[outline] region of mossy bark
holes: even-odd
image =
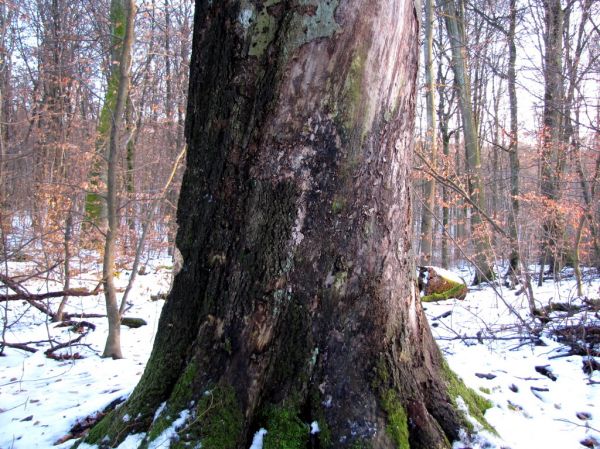
[[[97,128],[96,147],[96,156],[89,176],[90,184],[93,191],[86,193],[85,208],[86,220],[98,225],[106,218],[106,207],[102,191],[106,188],[107,180],[107,161],[109,157],[109,144],[116,113],[117,100],[121,77],[121,71],[120,62],[122,58],[124,42],[127,28],[128,10],[124,0],[111,0],[110,7],[110,29],[111,33],[110,70],[107,76],[107,84]]]
[[[130,433],[145,433],[144,447],[164,432],[168,422],[185,416],[171,447],[201,443],[203,448],[247,448],[257,429],[267,427],[266,447],[395,448],[399,442],[416,449],[449,447],[462,423],[442,374],[443,359],[432,338],[416,292],[410,235],[409,161],[412,143],[418,44],[418,12],[411,1],[379,1],[376,6],[366,0],[280,2],[271,0],[262,2],[229,1],[197,2],[186,131],[189,152],[179,203],[177,243],[184,261],[162,313],[153,351],[141,381],[129,400],[91,432],[88,442],[114,447]],[[209,435],[219,422],[228,422],[226,435]],[[317,420],[322,432],[310,437],[307,423]],[[164,403],[165,407],[157,420],[154,412]]]

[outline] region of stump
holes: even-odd
[[[455,298],[460,300],[464,300],[468,292],[468,288],[464,279],[457,275],[449,271],[439,267],[431,266],[423,266],[419,268],[419,286],[424,295],[420,298],[424,302],[435,302],[443,300]]]

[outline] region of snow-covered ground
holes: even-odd
[[[582,356],[563,356],[568,348],[555,340],[550,333],[543,333],[536,345],[530,341],[526,328],[531,325],[526,298],[505,288],[471,290],[465,301],[452,300],[424,304],[434,333],[450,365],[470,386],[495,404],[486,414],[486,418],[497,430],[501,437],[481,433],[474,441],[455,442],[454,448],[562,449],[591,447],[600,449],[600,370],[589,375],[582,372]],[[97,326],[82,341],[86,346],[73,347],[71,354],[78,352],[83,358],[60,361],[50,359],[43,355],[49,344],[39,344],[39,351],[34,354],[6,347],[4,357],[0,357],[0,449],[70,448],[73,440],[53,445],[65,437],[77,422],[101,410],[110,403],[129,394],[139,379],[149,355],[163,301],[152,300],[152,296],[167,291],[170,277],[167,260],[157,260],[148,265],[148,275],[139,276],[131,296],[132,306],[125,315],[145,319],[149,324],[138,329],[122,328],[122,345],[125,358],[120,361],[100,358],[106,335],[105,318],[85,319]],[[10,319],[5,341],[36,347],[34,342],[52,339],[62,342],[79,337],[69,328],[58,328],[41,314],[20,301],[0,304],[0,312]],[[557,284],[547,281],[542,288],[533,288],[537,305],[541,307],[550,301],[581,305],[581,298],[576,298],[573,279],[567,279]],[[103,296],[70,299],[69,313],[104,313]],[[600,325],[599,312],[587,312],[568,317],[566,312],[553,312],[548,328],[586,320]],[[600,278],[586,282],[584,296],[597,301],[600,297]],[[14,272],[27,270],[26,264],[14,264],[11,268]],[[57,290],[61,287],[40,283],[39,288]],[[118,281],[125,286],[127,272]],[[89,281],[81,284],[91,289],[95,286]],[[459,273],[467,279],[468,273]]]
[[[424,304],[435,336],[452,369],[472,388],[493,402],[494,406],[484,416],[501,436],[501,440],[489,435],[481,435],[480,441],[456,443],[454,448],[473,447],[490,447],[520,449],[562,449],[587,447],[600,448],[600,371],[594,371],[591,376],[583,372],[583,356],[566,356],[569,348],[555,340],[551,329],[585,321],[600,326],[599,311],[577,313],[570,316],[565,312],[554,312],[549,315],[555,319],[547,324],[537,343],[532,343],[526,329],[533,324],[528,315],[528,301],[524,294],[516,296],[514,291],[498,287],[494,290],[489,286],[482,289],[471,289],[465,301],[451,300]],[[542,287],[533,287],[536,306],[541,308],[551,302],[580,305],[585,297],[596,300],[600,299],[600,279],[589,279],[585,284],[583,299],[576,297],[575,281],[571,278],[557,283],[546,281]],[[539,372],[545,372],[544,367],[555,380]],[[463,273],[465,280],[471,277]]]
[[[132,306],[124,316],[144,319],[148,325],[135,329],[121,326],[121,343],[125,359],[117,360],[101,358],[107,334],[106,318],[82,318],[97,326],[81,342],[88,346],[76,346],[70,351],[78,353],[84,358],[60,361],[47,358],[43,352],[50,347],[47,343],[39,345],[39,351],[33,354],[16,349],[5,348],[5,357],[0,357],[0,449],[31,449],[68,448],[73,444],[73,440],[54,446],[56,442],[65,437],[77,422],[105,408],[109,403],[130,394],[142,374],[151,349],[164,300],[152,300],[152,296],[168,291],[170,279],[169,259],[151,261],[147,266],[147,275],[137,276],[135,286],[129,296]],[[24,343],[48,340],[49,335],[60,343],[80,337],[68,327],[58,328],[42,314],[27,306],[23,301],[9,303],[8,317],[10,326],[4,339],[11,343]],[[103,295],[94,296],[70,298],[67,313],[106,314]],[[123,273],[117,280],[117,287],[125,287],[129,273]],[[13,272],[27,272],[27,264],[13,264]],[[89,273],[81,277],[95,280],[101,277],[98,273]],[[96,281],[77,284],[92,290]],[[61,291],[60,284],[48,285],[50,291]],[[4,317],[6,303],[0,303],[0,312]],[[40,283],[41,292],[46,291],[46,284]],[[38,293],[35,289],[29,289],[30,293]],[[29,343],[29,347],[36,347],[36,343]]]

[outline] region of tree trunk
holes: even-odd
[[[448,448],[464,422],[448,389],[458,381],[446,367],[430,333],[416,291],[410,239],[409,161],[411,156],[418,47],[416,10],[411,1],[381,0],[375,8],[370,0],[310,1],[302,5],[225,1],[197,2],[186,131],[189,153],[179,202],[177,242],[184,261],[162,313],[152,355],[140,383],[128,401],[90,432],[87,441],[114,446],[130,433],[146,432],[141,448],[164,437],[160,434],[179,416],[185,423],[178,428],[179,444],[200,442],[203,448],[247,448],[259,427],[266,427],[265,448],[352,447],[393,448]],[[310,438],[308,423],[317,420],[321,432]],[[154,413],[165,402],[164,412]]]
[[[121,54],[119,58],[119,74],[114,109],[111,113],[110,135],[108,145],[107,192],[106,194],[107,228],[104,250],[103,265],[103,282],[109,328],[106,342],[103,357],[122,358],[120,342],[120,325],[121,319],[114,281],[115,248],[118,229],[117,208],[117,177],[118,149],[120,142],[120,131],[124,121],[125,105],[128,96],[130,80],[131,57],[134,35],[134,21],[136,8],[134,0],[123,0],[119,6],[122,10],[122,20],[124,20],[124,34]]]
[[[486,206],[484,191],[484,185],[481,178],[481,161],[480,148],[476,122],[471,99],[469,74],[467,60],[466,45],[463,25],[458,15],[455,0],[439,0],[444,13],[444,17],[452,51],[452,67],[458,92],[459,105],[463,126],[463,132],[465,144],[466,166],[470,198],[480,210],[485,210]],[[494,275],[491,263],[492,259],[490,239],[484,222],[475,209],[471,214],[471,230],[475,253],[474,260],[476,271],[473,284],[478,284],[493,279]]]
[[[563,226],[563,218],[557,203],[560,194],[559,189],[561,174],[561,161],[564,156],[564,146],[561,141],[562,113],[564,90],[562,70],[562,54],[563,12],[560,0],[544,0],[545,26],[544,42],[545,46],[544,61],[544,79],[545,83],[541,159],[541,193],[546,201],[547,215],[544,220],[541,247],[541,269],[538,284],[542,282],[545,263],[549,263],[551,273],[556,274],[560,262]]]
[[[108,184],[107,175],[108,170],[106,166],[110,157],[111,134],[114,127],[115,113],[117,106],[117,97],[119,93],[121,74],[122,70],[121,59],[125,52],[124,48],[126,39],[127,27],[127,7],[125,3],[129,0],[111,0],[110,5],[111,41],[110,56],[110,70],[107,76],[107,84],[103,103],[98,122],[96,142],[96,158],[92,165],[90,176],[90,184],[95,191],[87,193],[85,203],[85,212],[86,220],[103,228],[107,219],[106,202],[99,191]]]
[[[63,246],[64,252],[63,251],[64,260],[63,265],[64,275],[63,290],[67,291],[72,287],[70,286],[71,280],[71,243],[73,232],[73,219],[75,204],[75,199],[72,199],[70,206],[67,212],[67,216],[65,221],[65,225]],[[56,313],[53,318],[53,321],[58,322],[63,321],[65,311],[68,301],[68,296],[63,296]]]
[[[425,38],[423,43],[426,86],[426,103],[427,125],[426,143],[428,148],[432,166],[435,170],[437,163],[437,129],[435,117],[435,87],[433,75],[433,36],[434,14],[433,0],[425,0]],[[425,180],[424,191],[424,203],[421,218],[421,242],[420,255],[421,265],[426,265],[432,263],[433,253],[433,228],[432,224],[435,205],[435,180],[432,178]]]
[[[453,109],[452,105],[454,98],[453,91],[451,91],[451,95],[447,103],[446,100],[447,71],[442,70],[442,64],[439,63],[437,73],[438,107],[437,112],[442,149],[445,161],[449,160],[451,132],[449,130],[449,124]],[[442,218],[441,253],[441,264],[444,269],[450,267],[450,248],[449,243],[452,230],[452,226],[450,226],[450,218],[451,212],[449,204],[451,200],[448,188],[442,184]],[[438,33],[441,40],[442,29],[441,20],[438,29]]]
[[[507,39],[509,51],[509,57],[507,77],[509,99],[510,121],[509,149],[510,181],[510,197],[511,205],[508,217],[508,223],[510,242],[509,269],[507,273],[512,279],[512,284],[516,284],[516,278],[520,271],[520,253],[518,241],[518,221],[520,205],[519,199],[520,191],[519,179],[520,169],[518,131],[518,108],[516,88],[516,17],[517,13],[516,0],[510,0],[509,23],[509,29],[507,35]]]

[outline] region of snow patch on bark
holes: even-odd
[[[249,8],[246,8],[241,11],[238,19],[240,23],[245,30],[248,30],[252,22],[252,18],[254,14],[253,10]]]
[[[173,422],[171,426],[163,431],[159,437],[158,437],[149,444],[148,449],[157,449],[165,447],[165,443],[167,443],[167,447],[169,441],[173,440],[178,438],[177,432],[186,422],[190,414],[189,410],[184,410],[180,412],[179,418],[178,418]],[[124,447],[119,449],[125,449]]]
[[[310,425],[311,430],[310,431],[311,434],[315,434],[320,432],[320,429],[317,421],[313,421]]]
[[[463,284],[465,283],[464,279],[457,274],[453,272],[440,267],[432,267],[431,268],[434,268],[438,275],[448,280],[458,284]],[[429,265],[425,268],[430,268]]]
[[[116,449],[138,449],[142,443],[146,435],[145,433],[141,433],[137,434],[131,434],[126,437],[124,441],[120,443]],[[83,442],[78,446],[78,449],[98,449],[99,445],[91,445],[87,443]]]
[[[163,402],[157,409],[155,412],[153,419],[153,424],[158,419],[164,410],[166,406],[166,402]]]
[[[144,432],[139,434],[134,434],[128,435],[126,439],[119,445],[117,449],[138,449],[142,443],[143,440],[146,435]]]
[[[256,432],[253,438],[252,444],[249,449],[262,449],[263,447],[263,440],[264,436],[267,432],[267,430],[263,428],[260,429],[260,430]]]

